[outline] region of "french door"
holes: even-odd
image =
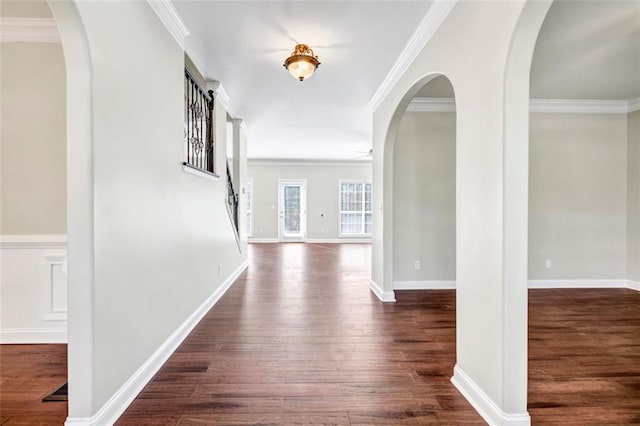
[[[279,239],[281,242],[288,241],[304,241],[306,237],[306,180],[279,180]]]

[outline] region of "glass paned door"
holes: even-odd
[[[297,240],[304,239],[306,233],[305,224],[306,220],[305,199],[305,184],[302,182],[280,182],[280,240],[294,239]]]

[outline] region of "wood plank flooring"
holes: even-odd
[[[67,378],[67,349],[65,344],[53,344],[49,345],[0,345],[0,425],[37,424],[62,425],[67,417],[67,402],[41,402],[42,398],[66,382]]]
[[[484,424],[481,418],[449,382],[455,361],[455,305],[451,292],[401,294],[397,304],[381,304],[368,289],[370,274],[370,245],[351,245],[289,244],[283,245],[256,244],[250,246],[250,267],[210,312],[120,419],[118,425],[163,424],[222,424],[226,425],[314,423],[319,424]]]
[[[455,295],[454,291],[398,292],[396,304],[382,304],[368,291],[370,249],[368,245],[264,244],[250,246],[250,267],[190,335],[119,420],[117,425],[296,424],[436,424],[459,425],[485,424],[449,381],[455,361]],[[534,425],[593,425],[640,424],[640,293],[627,290],[531,290],[529,308],[529,411]],[[0,411],[2,424],[63,424],[67,403],[39,403],[41,397],[56,386],[66,373],[64,345],[1,345]]]

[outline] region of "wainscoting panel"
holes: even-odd
[[[1,235],[0,240],[1,279],[0,288],[1,297],[0,304],[0,343],[67,343],[67,287],[66,270],[67,260],[66,235]]]

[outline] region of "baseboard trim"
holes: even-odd
[[[454,368],[454,374],[450,381],[489,425],[496,426],[500,425],[519,426],[530,426],[531,422],[530,416],[528,412],[513,414],[504,413],[484,391],[457,365]]]
[[[384,292],[382,288],[376,283],[371,279],[369,287],[372,292],[377,296],[380,301],[385,302],[394,302],[396,301],[395,297],[395,293],[392,291],[388,292]]]
[[[39,328],[35,329],[25,328],[11,329],[0,330],[0,344],[50,344],[67,343],[67,329],[57,329]]]
[[[398,281],[394,282],[393,286],[394,290],[433,290],[456,289],[456,282],[454,281],[428,280],[430,281]]]
[[[277,243],[280,241],[276,238],[248,238],[248,243]]]
[[[564,279],[560,280],[528,280],[528,289],[554,289],[573,288],[577,289],[582,288],[626,288],[640,292],[640,282],[630,280],[618,279]],[[393,286],[394,290],[429,290],[452,289],[456,289],[456,281],[450,281],[425,280],[427,281],[396,281]]]
[[[245,260],[222,284],[219,288],[201,304],[138,369],[127,381],[102,407],[94,416],[86,418],[67,418],[65,425],[72,426],[88,426],[114,424],[135,398],[206,314],[218,301],[232,285],[238,277],[248,266],[248,260]]]
[[[328,244],[369,244],[372,242],[370,238],[339,238],[337,239],[307,239],[305,243]]]
[[[532,289],[577,288],[627,288],[627,281],[622,279],[564,279],[560,280],[528,280],[528,288]]]
[[[640,291],[640,281],[626,280],[626,287],[629,289],[637,291]]]

